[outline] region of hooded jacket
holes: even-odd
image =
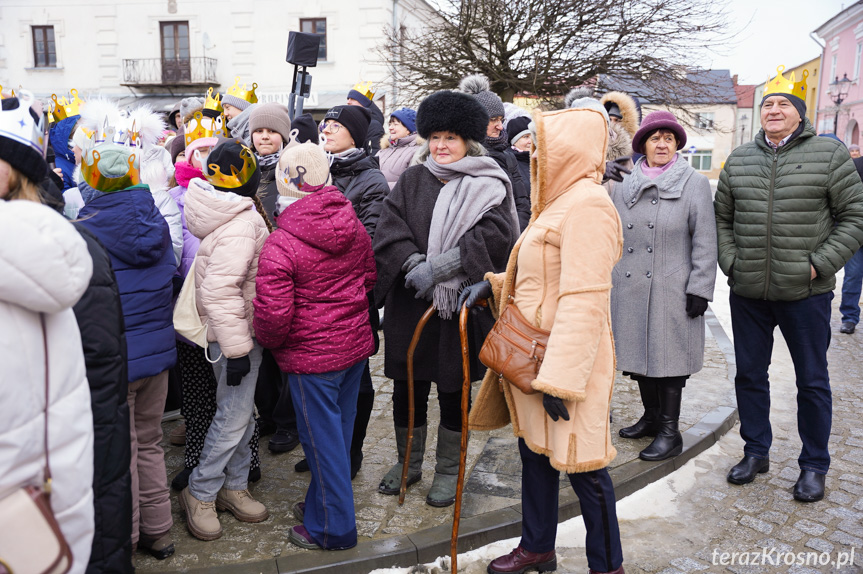
[[[56,123],[50,128],[49,135],[49,140],[54,151],[55,157],[55,165],[62,170],[63,186],[62,191],[75,187],[74,174],[76,163],[74,153],[68,146],[68,142],[77,123],[81,115],[74,115]]]
[[[257,211],[251,198],[217,190],[203,179],[192,179],[186,194],[185,214],[189,231],[201,240],[197,262],[194,268],[197,306],[202,323],[208,326],[208,341],[218,343],[226,358],[237,358],[246,356],[254,346],[253,305],[259,254],[269,233],[262,217]]]
[[[50,391],[48,399],[50,464],[53,477],[51,503],[54,514],[73,554],[71,573],[82,574],[87,566],[94,532],[93,467],[93,421],[80,334],[72,308],[86,290],[92,273],[92,261],[84,241],[68,221],[48,207],[34,202],[19,200],[0,203],[0,318],[0,387],[2,394],[0,407],[0,499],[21,487],[42,484],[44,466],[45,354],[40,314],[44,314]]]
[[[348,200],[334,186],[328,186],[291,204],[279,217],[279,228],[267,239],[260,257],[256,285],[254,328],[260,345],[271,349],[282,372],[298,374],[323,373],[345,369],[370,356],[375,351],[369,319],[367,294],[374,286],[376,278],[375,262],[370,239]]]
[[[376,158],[381,171],[385,177],[391,190],[395,185],[399,177],[410,165],[423,140],[415,132],[392,143],[387,133],[380,139],[380,150],[377,154]]]
[[[112,193],[99,193],[84,206],[79,213],[81,224],[94,234],[108,250],[120,292],[125,323],[128,352],[128,377],[130,382],[156,375],[174,366],[176,362],[176,351],[172,309],[172,280],[176,267],[167,223],[156,207],[151,193],[145,184]]]
[[[809,120],[804,118],[802,133],[775,151],[765,141],[764,131],[760,130],[753,141],[736,148],[728,158],[721,173],[714,201],[717,225],[719,266],[728,277],[734,293],[743,297],[776,301],[794,301],[834,290],[836,273],[863,243],[863,186],[848,152],[842,143],[829,138],[818,137]],[[818,275],[812,280],[810,265],[816,269]]]
[[[604,469],[617,454],[610,437],[609,410],[615,375],[614,349],[609,304],[613,267],[621,256],[622,234],[620,219],[606,191],[601,186],[608,135],[607,123],[600,112],[590,109],[569,109],[535,114],[539,157],[532,159],[532,216],[530,224],[511,253],[506,273],[486,274],[493,287],[492,310],[499,314],[505,309],[509,295],[527,320],[550,333],[546,353],[532,386],[536,393],[526,394],[488,370],[470,416],[471,429],[490,430],[512,423],[515,436],[522,437],[531,451],[548,456],[553,468],[569,473]],[[553,422],[542,406],[543,392],[562,399],[571,419]],[[584,137],[571,138],[574,132]]]
[[[373,238],[378,220],[380,216],[382,203],[391,188],[382,172],[378,169],[372,158],[363,153],[357,153],[345,158],[334,158],[330,171],[333,178],[333,183],[347,198],[353,205],[356,213],[371,238]]]
[[[628,134],[631,140],[640,126],[641,120],[639,108],[633,97],[623,92],[615,91],[604,94],[600,100],[604,106],[609,103],[613,103],[617,105],[621,113],[622,118],[620,124]]]
[[[105,572],[118,573],[132,573],[131,540],[132,508],[130,462],[131,454],[129,409],[128,404],[127,349],[120,295],[108,252],[90,231],[77,221],[75,227],[85,241],[93,263],[93,273],[87,289],[74,308],[83,346],[94,428],[94,475],[93,486],[95,511],[95,533],[87,573],[97,574]]]

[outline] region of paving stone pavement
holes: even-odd
[[[860,405],[863,398],[863,331],[850,335],[840,334],[839,292],[837,287],[832,319],[833,337],[828,355],[833,397],[834,418],[830,440],[831,468],[826,480],[827,494],[823,501],[807,504],[794,501],[791,490],[799,474],[797,459],[801,446],[797,431],[794,373],[787,347],[778,335],[771,368],[771,420],[775,439],[770,453],[770,470],[748,485],[736,486],[727,482],[724,475],[742,456],[743,443],[737,425],[716,444],[675,473],[618,502],[626,573],[677,574],[692,572],[772,573],[863,572],[863,527],[863,422]],[[558,572],[586,572],[583,541],[558,537],[560,552]],[[731,336],[726,287],[720,284],[711,307]],[[732,385],[726,382],[727,398],[735,405]],[[850,560],[853,549],[854,563],[839,567],[836,560]],[[734,564],[730,564],[733,551],[739,553]],[[841,286],[841,273],[836,283]]]
[[[287,532],[296,522],[291,511],[292,503],[303,499],[310,475],[293,472],[294,464],[303,458],[302,448],[280,455],[269,454],[265,439],[261,443],[263,480],[250,486],[251,493],[270,509],[271,517],[261,524],[240,523],[227,513],[219,513],[225,535],[214,542],[199,541],[187,533],[184,516],[176,503],[176,492],[171,493],[174,524],[171,532],[177,549],[175,555],[162,562],[140,552],[136,557],[138,572],[171,572],[229,564],[246,563],[307,552],[287,542]],[[435,509],[424,503],[433,476],[436,433],[429,433],[423,468],[423,480],[409,488],[404,506],[397,506],[397,497],[380,495],[377,491],[379,480],[396,460],[391,412],[392,382],[383,375],[383,341],[381,351],[370,361],[376,397],[364,450],[365,458],[362,468],[353,483],[360,542],[413,532],[444,524],[451,524],[453,508]],[[510,426],[496,431],[472,433],[468,451],[468,470],[462,517],[469,517],[520,503],[520,462]],[[724,355],[713,336],[708,336],[705,368],[688,382],[681,417],[681,426],[683,430],[697,422],[717,405],[727,404],[727,367]],[[618,374],[612,405],[613,422],[610,430],[619,453],[612,467],[634,460],[651,439],[623,440],[616,435],[619,428],[634,423],[641,413],[638,389],[633,381]],[[166,436],[161,445],[165,448],[169,480],[183,467],[183,448],[169,445],[166,435],[178,422],[169,422],[162,425]],[[429,411],[430,428],[440,419],[433,388]],[[562,479],[561,488],[569,488],[568,482]]]

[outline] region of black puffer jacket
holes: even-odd
[[[118,287],[108,253],[99,241],[85,226],[75,223],[77,229],[86,242],[93,261],[93,274],[88,288],[81,299],[73,308],[80,330],[91,397],[94,429],[94,482],[95,532],[87,574],[133,573],[131,561],[131,541],[132,507],[130,467],[130,425],[127,398],[128,385],[125,328]]]
[[[802,133],[774,151],[766,142],[763,130],[759,131],[754,140],[735,149],[728,158],[721,173],[714,202],[717,224],[719,266],[728,277],[734,293],[744,297],[774,301],[796,301],[835,289],[835,274],[863,243],[863,185],[845,146],[837,140],[817,136],[809,120],[805,118]],[[810,278],[810,264],[818,274],[814,280]]]
[[[372,159],[364,153],[358,153],[348,158],[335,158],[330,169],[334,185],[352,202],[355,212],[365,227],[369,235],[373,239],[383,200],[389,192],[389,186],[385,177]]]
[[[273,227],[277,227],[275,212],[277,207],[278,190],[275,178],[277,163],[269,166],[261,167],[261,179],[257,189],[257,195],[260,200],[270,222]]]
[[[495,160],[498,164],[508,175],[512,186],[516,209],[519,221],[519,229],[515,235],[519,235],[528,225],[531,215],[530,190],[530,180],[526,182],[522,179],[515,154],[508,149],[500,150],[491,149],[487,147],[486,149],[489,156]]]

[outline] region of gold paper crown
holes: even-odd
[[[93,149],[82,158],[81,169],[82,176],[87,184],[91,187],[103,192],[112,192],[122,190],[140,184],[140,172],[136,153],[131,153],[128,159],[129,168],[126,174],[118,177],[112,177],[102,174],[99,168],[100,154],[98,150]]]
[[[70,91],[71,96],[68,100],[65,96],[59,99],[55,93],[51,95],[54,105],[51,111],[51,115],[52,121],[59,121],[80,114],[80,108],[85,102],[78,97],[78,92],[75,88]]]
[[[230,95],[246,101],[251,104],[257,103],[258,99],[255,91],[258,86],[257,83],[252,83],[252,90],[247,90],[247,85],[244,83],[241,89],[239,86],[240,77],[238,75],[235,79],[234,85],[227,91],[227,95]]]
[[[370,100],[374,100],[375,93],[371,90],[372,82],[361,82],[357,84],[353,87],[353,90],[357,91]]]
[[[3,90],[3,86],[1,84],[0,87],[0,99],[5,99],[2,94]],[[16,97],[16,95],[14,90],[15,89],[11,90],[11,93],[10,97]]]
[[[193,117],[185,127],[185,143],[187,147],[196,140],[203,138],[210,138],[222,135],[226,136],[224,115],[220,113],[216,118],[205,116],[200,110],[195,112]]]
[[[796,82],[796,75],[793,71],[787,80],[783,75],[784,65],[777,66],[777,76],[772,79],[768,79],[763,95],[765,97],[776,94],[789,94],[794,95],[805,101],[807,86],[806,80],[809,74],[808,70],[804,69],[802,73],[803,78],[801,82]]]
[[[220,113],[224,111],[221,103],[221,96],[217,91],[215,94],[215,99],[213,96],[214,90],[211,86],[208,90],[204,107],[204,110],[209,110]]]
[[[234,189],[239,188],[246,184],[252,178],[257,166],[253,152],[247,146],[243,145],[240,155],[244,162],[242,169],[238,171],[236,167],[231,164],[231,175],[224,175],[216,163],[208,164],[208,169],[204,170],[204,177],[216,188]]]

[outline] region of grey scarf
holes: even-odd
[[[457,246],[459,239],[477,223],[485,213],[504,202],[507,196],[512,197],[512,189],[508,176],[491,157],[466,156],[450,164],[439,164],[430,156],[424,164],[435,177],[446,182],[439,194],[434,207],[429,232],[427,258],[429,260]],[[468,283],[468,275],[462,270],[454,277],[434,286],[433,301],[442,319],[450,319],[457,308],[459,290]],[[513,229],[519,229],[513,201],[512,215]]]
[[[646,158],[642,157],[637,162],[630,175],[623,181],[628,182],[624,197],[626,205],[630,206],[638,200],[646,188],[655,185],[662,192],[667,194],[677,192],[688,177],[690,167],[683,157],[678,157],[673,165],[666,171],[653,179],[644,174],[641,168],[646,162]]]

